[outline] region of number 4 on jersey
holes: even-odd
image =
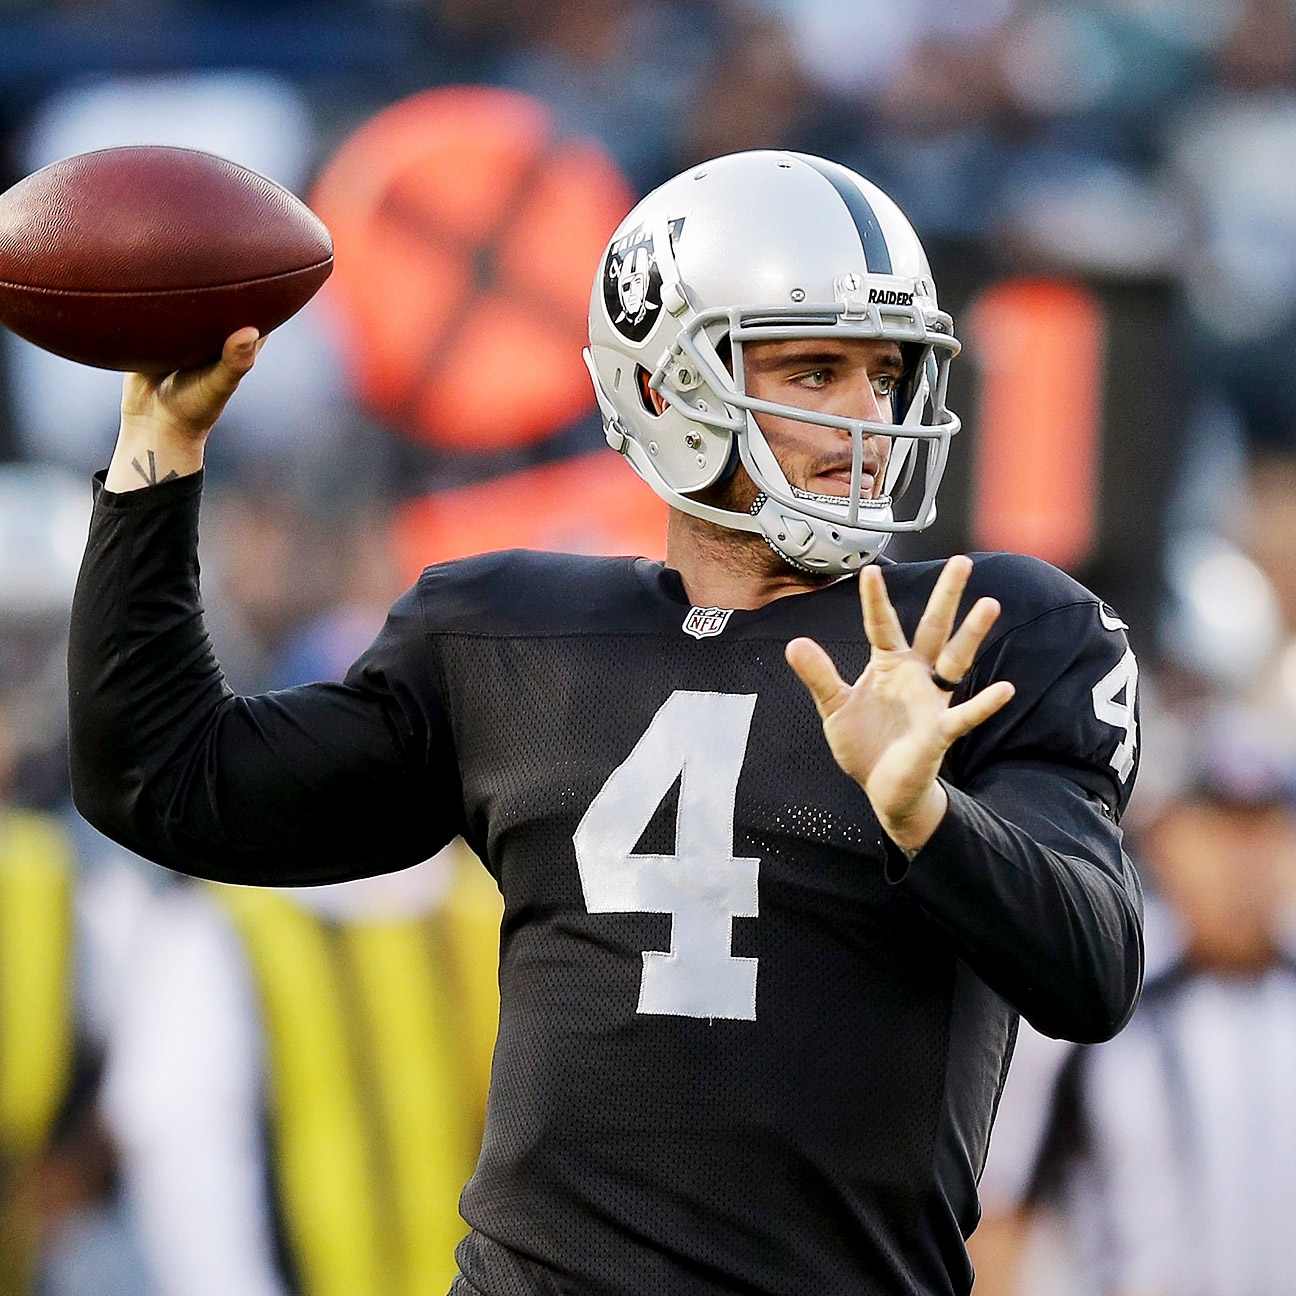
[[[757,959],[732,956],[732,919],[758,916],[758,859],[733,856],[734,810],[737,786],[746,750],[756,696],[677,691],[661,706],[629,756],[610,775],[582,818],[573,839],[585,903],[590,913],[651,912],[672,914],[670,951],[644,950],[638,1013],[755,1020]],[[677,779],[680,784],[674,855],[634,854],[634,847]]]
[[[1109,761],[1121,783],[1126,782],[1134,768],[1137,743],[1136,701],[1137,677],[1137,663],[1132,649],[1127,648],[1119,662],[1092,689],[1092,701],[1095,715],[1099,720],[1124,730],[1124,737],[1114,751]]]

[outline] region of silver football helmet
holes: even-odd
[[[604,253],[590,299],[590,345],[584,352],[610,443],[671,506],[717,524],[760,534],[789,564],[825,574],[849,572],[878,555],[894,533],[922,530],[936,517],[935,497],[960,420],[945,406],[949,362],[960,349],[950,317],[939,309],[927,258],[912,227],[893,201],[872,183],[839,164],[793,152],[755,151],[725,156],[692,168],[648,194],[621,223]],[[839,416],[751,397],[744,389],[743,344],[824,336],[892,339],[900,344],[906,367],[891,423]],[[789,484],[755,417],[763,413],[801,420],[848,433],[852,446],[851,490],[845,496],[810,494]],[[759,492],[750,514],[717,507],[697,495],[732,473],[740,461]],[[878,496],[861,494],[864,438],[878,435],[893,439]],[[921,461],[921,495],[902,518],[897,507]],[[657,414],[649,392],[658,393],[665,407]]]

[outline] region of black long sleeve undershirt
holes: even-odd
[[[900,880],[980,979],[1017,1008],[1040,1033],[1081,1042],[1099,1042],[1112,1036],[1126,1023],[1137,1002],[1143,975],[1140,893],[1131,863],[1120,851],[1118,834],[1101,802],[1052,770],[1007,764],[994,766],[966,792],[945,784],[951,807],[931,838]],[[1013,939],[1005,939],[1004,914],[1011,913]]]
[[[117,495],[101,489],[74,601],[69,646],[71,768],[74,800],[81,813],[107,835],[147,858],[191,875],[232,882],[285,885],[329,882],[407,866],[427,858],[461,830],[452,745],[440,735],[415,733],[386,681],[370,676],[360,684],[318,684],[252,697],[236,697],[226,685],[204,626],[198,586],[197,532],[202,473],[144,490]],[[436,804],[428,805],[429,788],[444,789]]]

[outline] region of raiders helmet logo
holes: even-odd
[[[609,318],[619,333],[635,342],[643,341],[651,331],[661,310],[661,280],[651,233],[640,226],[614,241],[607,254],[603,274],[604,299]],[[673,244],[684,221],[676,220],[669,224],[670,237]]]

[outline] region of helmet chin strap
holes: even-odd
[[[821,575],[841,575],[856,571],[883,551],[891,539],[890,531],[875,531],[838,525],[797,513],[762,493],[754,501],[751,511],[767,544],[788,564],[798,570]],[[874,506],[888,521],[892,513],[889,502]]]

